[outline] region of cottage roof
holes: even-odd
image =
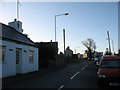
[[[1,23],[0,22],[0,27],[3,27],[0,29],[1,31],[0,32],[2,32],[2,37],[0,34],[0,38],[1,36],[3,40],[4,39],[20,42],[18,43],[22,43],[30,45],[35,46],[34,42],[29,38],[28,39],[27,35],[21,33],[14,29],[14,28]]]

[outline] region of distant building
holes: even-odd
[[[0,28],[1,26],[0,33],[1,31],[2,35],[0,35],[0,65],[2,68],[2,76],[0,76],[0,78],[3,77],[13,76],[13,75],[25,73],[36,71],[38,70],[38,48],[37,48],[32,40],[22,33],[23,29],[22,31],[22,22],[18,21],[15,20],[15,21],[9,23],[9,25],[7,25],[0,23]]]
[[[87,54],[85,52],[83,55],[83,58],[88,58]]]
[[[68,46],[65,51],[64,53],[65,57],[72,57],[73,53],[73,51],[68,47],[70,46]]]
[[[118,51],[118,56],[120,56],[120,48]]]
[[[79,52],[77,55],[78,59],[81,59],[81,54]]]
[[[64,54],[65,58],[65,62],[64,60],[65,64],[68,63],[70,63],[72,58],[73,57],[76,55],[73,55],[73,51],[71,50],[69,46],[68,46],[65,51]]]
[[[102,57],[103,56],[103,52],[94,52],[94,57]]]
[[[106,48],[105,55],[112,55],[112,53],[108,50],[110,49]]]
[[[41,68],[42,66],[42,68],[46,67],[50,67],[55,66],[57,62],[56,59],[58,52],[58,42],[54,42],[50,41],[52,42],[37,42],[36,44],[39,49],[39,68]]]
[[[88,51],[86,49],[84,55],[83,53],[83,58],[86,58],[84,59],[88,58]]]

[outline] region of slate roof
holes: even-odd
[[[19,42],[20,43],[22,43],[30,45],[35,46],[34,42],[29,38],[28,39],[27,35],[21,33],[14,29],[14,28],[1,23],[0,22],[0,27],[2,26],[2,28],[0,28],[0,29],[1,31],[0,32],[2,32],[2,37],[0,34],[0,38],[1,36],[3,40],[6,39]]]

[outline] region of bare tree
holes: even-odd
[[[87,40],[83,41],[82,42],[83,45],[88,49],[89,57],[91,60],[91,55],[92,51],[95,51],[97,47],[96,48],[96,44],[93,39],[89,38]]]

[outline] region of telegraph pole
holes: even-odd
[[[113,55],[115,53],[114,50],[114,43],[112,38],[112,43]]]
[[[109,31],[107,31],[108,38],[109,48],[110,53],[111,53],[111,49],[110,42]]]
[[[64,48],[64,54],[65,52],[65,29],[63,29],[63,36]]]

